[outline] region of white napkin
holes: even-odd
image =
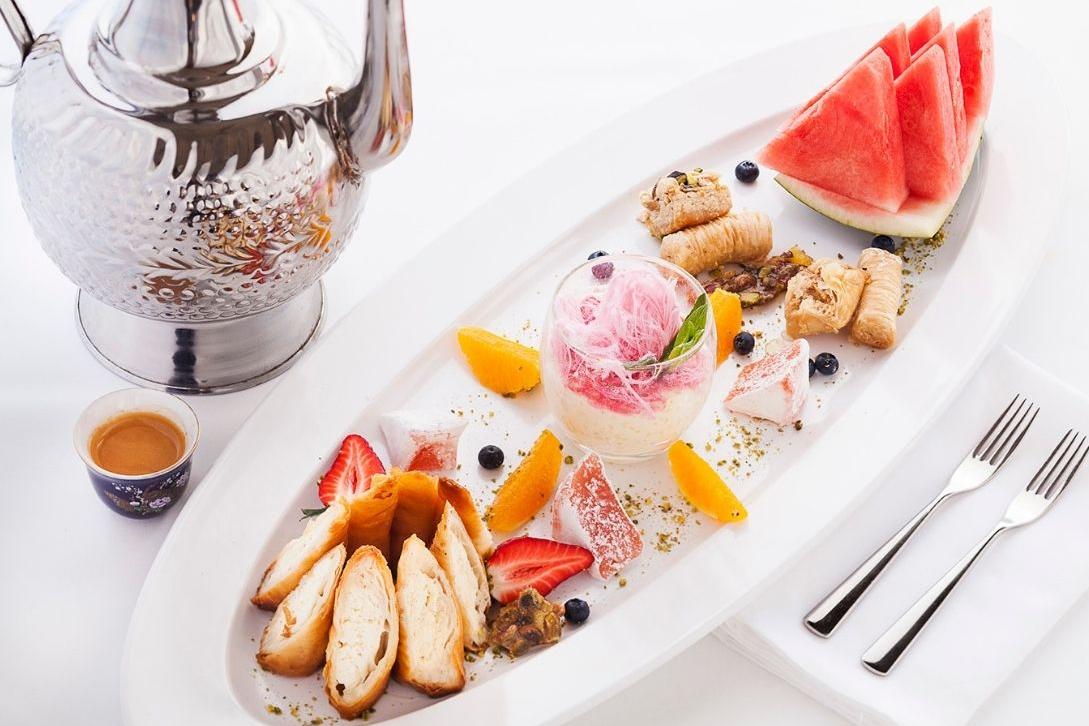
[[[1089,433],[1089,399],[1006,348],[998,348],[941,419],[883,473],[872,494],[830,534],[716,632],[719,638],[851,721],[862,724],[963,724],[994,693],[1089,587],[1089,465],[1085,465],[1049,512],[1035,523],[1000,536],[967,575],[890,675],[882,678],[863,669],[859,658],[872,642],[1000,519],[1008,503],[1026,484],[1069,427]],[[1001,472],[981,489],[949,500],[934,513],[829,640],[821,639],[805,630],[801,620],[811,608],[944,486],[950,473],[1017,392],[1026,395],[1042,407],[1036,423]],[[844,451],[844,466],[851,466],[851,446]]]

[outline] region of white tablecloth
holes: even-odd
[[[720,65],[767,48],[846,25],[919,16],[929,7],[926,3],[776,2],[558,0],[545,4],[471,0],[457,3],[407,1],[417,120],[412,141],[398,162],[378,175],[356,240],[326,278],[329,323],[336,322],[373,283],[406,261],[445,227],[537,163],[638,104]],[[10,89],[0,89],[0,466],[6,509],[0,535],[3,568],[0,593],[0,723],[115,724],[119,721],[119,660],[127,623],[144,576],[173,518],[138,523],[112,515],[96,500],[70,444],[70,428],[81,407],[101,393],[126,385],[94,363],[74,335],[72,286],[50,263],[33,239],[15,194],[10,147]],[[839,723],[837,717],[708,637],[655,673],[588,712],[581,723]],[[1085,391],[1083,355],[1089,350],[1089,327],[1071,317],[1084,309],[1084,222],[1072,213],[1064,243],[1054,248],[1006,339],[1015,349]],[[1037,652],[1003,695],[978,717],[981,723],[1060,722],[1089,711],[1084,654],[1089,648],[1089,604],[1082,603]],[[1087,15],[1062,2],[1016,3],[995,1],[996,26],[1035,50],[1066,88],[1073,130],[1089,128],[1084,55]],[[246,392],[194,402],[205,431],[195,463],[196,481],[267,390],[268,385]],[[438,190],[421,216],[398,188],[423,176]],[[61,0],[22,0],[33,26],[42,30],[63,4]],[[1071,179],[1071,209],[1089,204],[1089,183]],[[957,1],[942,8],[951,19],[967,17],[979,6]],[[1083,162],[1089,159],[1089,143],[1075,133],[1072,149]],[[329,13],[362,2],[324,0]],[[0,38],[0,59],[11,55],[5,36]],[[465,274],[487,260],[465,260]],[[1054,180],[1025,179],[1018,183],[1050,183]]]

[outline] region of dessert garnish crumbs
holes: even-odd
[[[628,582],[626,578],[619,578],[618,583],[619,587],[623,587],[622,588],[627,586]]]
[[[265,707],[269,713],[275,715],[282,715],[283,711],[280,707],[273,704],[269,704]]]
[[[897,253],[903,260],[902,276],[907,277],[913,275],[920,275],[931,267],[931,259],[936,251],[944,245],[945,239],[945,232],[944,228],[930,238],[905,238]],[[914,286],[905,281],[903,285],[902,301],[898,311],[898,315],[903,315],[911,298],[911,294]]]
[[[570,455],[566,455],[564,459],[564,463],[567,465],[570,465],[574,463],[574,457]]]

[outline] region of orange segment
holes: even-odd
[[[742,308],[740,298],[737,294],[718,289],[712,292],[709,299],[716,326],[717,348],[717,361],[720,365],[730,354],[733,349],[733,339],[742,329]]]
[[[458,343],[474,375],[480,383],[494,392],[507,395],[530,390],[540,382],[539,351],[502,337],[478,327],[466,327],[458,330]]]
[[[513,531],[528,522],[549,500],[556,486],[562,461],[561,442],[546,428],[519,465],[508,477],[496,495],[489,512],[488,519],[491,529],[496,532],[505,533]]]
[[[678,487],[689,502],[703,513],[725,523],[742,521],[748,516],[745,508],[714,469],[690,447],[683,442],[677,441],[668,449],[668,457],[671,470]]]

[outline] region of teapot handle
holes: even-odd
[[[21,9],[14,0],[0,0],[0,16],[6,25],[17,45],[20,53],[20,64],[12,66],[0,64],[0,87],[11,85],[15,83],[21,70],[21,63],[28,56],[34,41],[34,35]]]

